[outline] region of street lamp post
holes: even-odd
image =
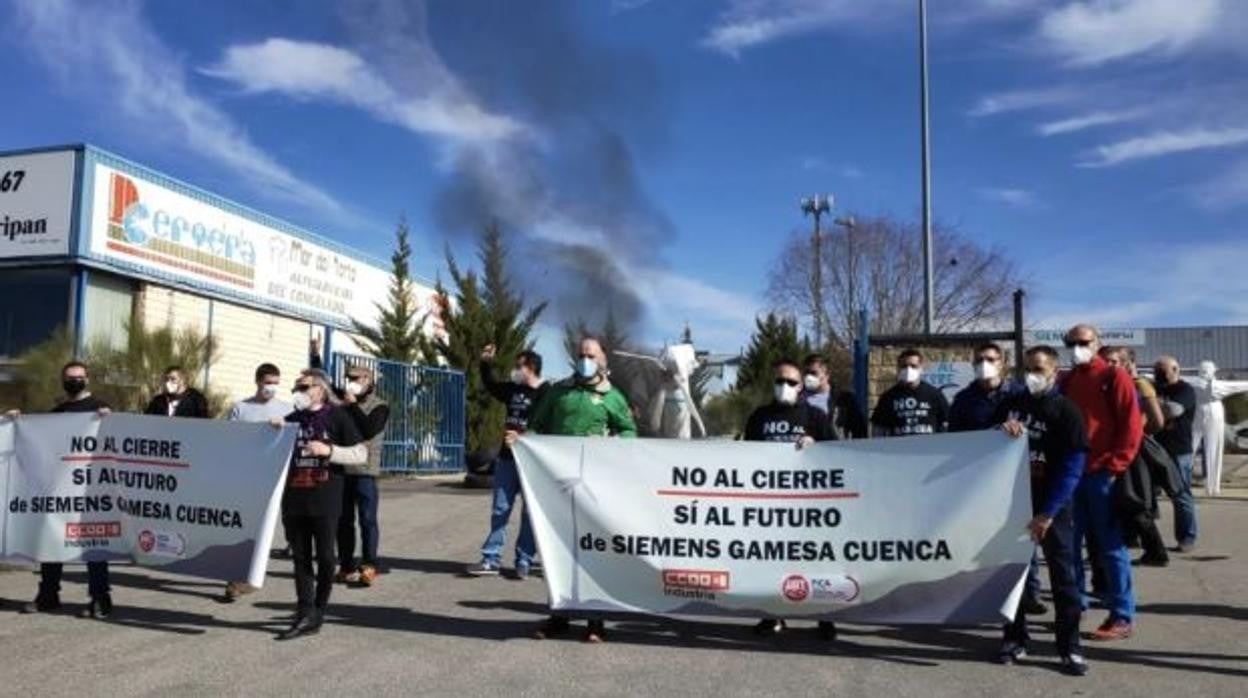
[[[933,329],[933,297],[934,293],[933,280],[930,175],[929,111],[927,44],[927,0],[919,0],[919,39],[921,98],[921,162],[922,210],[924,281],[924,333],[930,335]]]
[[[856,227],[856,221],[853,216],[834,219],[834,224],[844,227],[846,234],[846,242],[848,261],[848,299],[849,311],[847,328],[848,332],[848,340],[851,345],[855,337],[855,319],[857,314],[856,297],[856,260],[854,246],[854,231]]]
[[[823,344],[823,322],[825,317],[823,302],[821,248],[821,215],[830,212],[833,205],[833,197],[829,195],[816,195],[812,197],[805,197],[801,199],[801,208],[804,213],[814,216],[814,228],[812,240],[813,248],[812,300],[815,317],[815,336],[817,348],[822,352]]]

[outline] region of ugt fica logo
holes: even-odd
[[[800,603],[805,601],[810,596],[811,588],[809,580],[804,576],[800,574],[790,574],[784,578],[781,584],[781,592],[784,598],[789,601],[795,603]]]

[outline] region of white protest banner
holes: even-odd
[[[21,416],[15,420],[0,420],[0,492],[5,507],[0,517],[0,560],[27,562],[76,562],[122,560],[184,574],[224,580],[246,580],[256,588],[262,584],[296,430],[289,426],[279,430],[269,425],[130,415],[61,414]]]
[[[877,623],[977,624],[1002,622],[1014,615],[1033,548],[1024,529],[1031,516],[1027,442],[996,431],[817,444],[799,452],[791,445],[748,442],[525,436],[515,446],[526,505],[536,536],[554,610],[825,619]]]

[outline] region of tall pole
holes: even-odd
[[[824,335],[824,319],[825,315],[822,290],[821,218],[822,214],[832,211],[833,199],[831,195],[817,195],[812,197],[801,199],[801,208],[804,213],[812,214],[814,221],[814,227],[812,239],[813,251],[813,271],[811,275],[811,295],[815,324],[815,338],[817,346],[822,348]]]
[[[919,0],[919,39],[921,90],[922,208],[924,283],[924,333],[930,335],[933,330],[933,274],[932,251],[929,130],[927,40],[927,0]]]
[[[823,315],[821,245],[821,207],[815,206],[813,214],[814,220],[813,243],[813,264],[812,297],[815,314],[815,332],[816,350],[821,352],[823,347]]]

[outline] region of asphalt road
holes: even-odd
[[[1201,547],[1165,569],[1137,569],[1139,612],[1137,636],[1122,643],[1088,646],[1092,675],[1076,680],[1058,673],[1044,629],[1027,664],[1007,669],[988,662],[999,642],[995,629],[842,627],[840,641],[826,645],[803,626],[773,640],[757,640],[741,622],[632,618],[612,624],[608,643],[592,647],[577,640],[537,641],[528,637],[543,616],[545,593],[541,580],[473,579],[460,576],[484,536],[488,500],[484,492],[463,490],[444,481],[388,482],[383,499],[383,547],[390,570],[373,589],[336,589],[329,623],[319,636],[284,644],[272,640],[294,608],[289,561],[274,561],[264,590],[233,606],[217,603],[218,585],[129,567],[114,567],[116,614],[111,622],[81,620],[71,614],[86,600],[81,571],[67,573],[63,614],[26,616],[14,612],[18,603],[32,598],[36,579],[27,569],[0,573],[0,695],[252,696],[263,695],[437,695],[482,696],[644,695],[699,696],[773,695],[902,696],[1243,696],[1248,666],[1248,490],[1232,489],[1222,500],[1199,500]],[[1085,615],[1085,631],[1101,621],[1102,610]],[[1248,469],[1241,469],[1234,486],[1248,485]]]

